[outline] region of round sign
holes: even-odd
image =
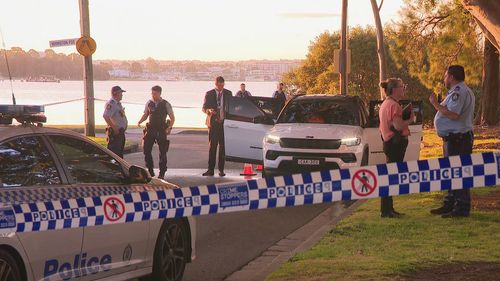
[[[374,192],[377,186],[377,181],[375,175],[372,171],[366,169],[362,169],[357,171],[354,175],[352,179],[352,189],[355,194],[362,197],[367,196]]]
[[[76,43],[76,48],[79,53],[84,56],[89,56],[93,54],[96,50],[96,43],[94,39],[90,37],[87,36],[83,36],[77,40]]]
[[[115,197],[111,197],[107,199],[106,199],[104,203],[104,212],[106,219],[112,222],[116,221],[122,218],[125,212],[125,207],[123,202],[119,199]]]

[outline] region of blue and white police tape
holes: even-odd
[[[428,192],[500,185],[500,153],[482,153],[462,156],[377,165],[373,166],[308,173],[254,180],[203,186],[196,186],[177,189],[166,189],[62,200],[16,204],[11,207],[0,209],[0,229],[23,232],[52,230],[170,218],[175,218],[240,211],[295,206],[356,199],[360,199]]]

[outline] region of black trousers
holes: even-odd
[[[117,135],[112,134],[108,134],[107,141],[108,141],[107,148],[116,154],[120,157],[123,158],[123,154],[125,143],[125,130],[121,129]]]
[[[408,138],[399,138],[399,141],[394,137],[388,141],[383,143],[383,150],[386,157],[386,162],[388,163],[399,162],[403,162],[404,158],[408,144]],[[393,205],[393,201],[392,196],[381,197],[381,213],[386,214],[394,210]]]
[[[216,161],[217,146],[219,148],[218,153],[218,168],[220,171],[224,171],[225,159],[224,133],[223,123],[213,122],[216,124],[212,124],[209,130],[209,153],[208,170],[214,170]]]
[[[472,131],[468,133],[464,134],[451,135],[444,140],[443,147],[443,153],[444,157],[458,155],[466,155],[472,153],[473,143],[473,136]],[[449,211],[453,211],[461,214],[468,215],[470,212],[471,202],[470,189],[460,189],[458,190],[449,190],[448,193],[444,198],[443,207]]]
[[[158,144],[159,152],[159,164],[160,174],[167,172],[167,153],[169,145],[169,141],[167,139],[167,135],[164,128],[157,129],[153,128],[148,128],[144,137],[144,148],[145,164],[148,169],[154,169],[154,164],[152,154],[152,149],[155,142]]]

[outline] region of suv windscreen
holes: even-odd
[[[0,188],[39,185],[50,185],[61,184],[61,180],[58,171],[50,154],[40,138],[36,137],[21,137],[0,144]]]
[[[289,103],[280,116],[277,123],[309,123],[332,124],[360,126],[360,115],[358,107],[354,101],[327,99],[296,99]]]

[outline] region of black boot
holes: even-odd
[[[430,210],[430,213],[436,215],[442,215],[451,212],[453,208],[448,206],[442,206],[442,207]]]

